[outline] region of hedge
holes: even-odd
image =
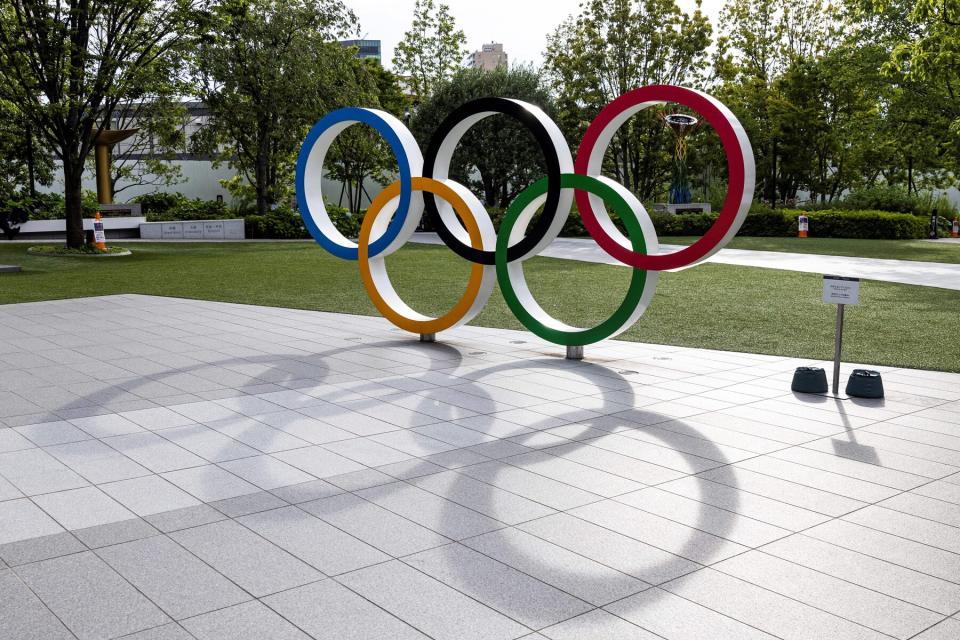
[[[834,211],[769,210],[761,209],[749,213],[737,235],[742,236],[781,237],[795,237],[798,233],[798,216],[805,215],[809,218],[810,237],[856,238],[861,239],[911,239],[928,237],[928,220],[914,215],[876,211]],[[672,214],[652,213],[651,217],[659,236],[702,236],[717,219],[717,214]],[[945,226],[940,233],[947,231]]]
[[[921,216],[875,210],[828,209],[824,210],[773,209],[755,202],[739,232],[739,236],[792,237],[797,236],[799,215],[808,215],[811,237],[882,239],[911,239],[928,237],[930,219]],[[282,206],[263,215],[246,215],[219,202],[191,200],[180,194],[157,193],[138,197],[148,221],[219,219],[245,217],[247,238],[305,239],[310,237],[298,213],[288,206]],[[22,221],[28,213],[31,219],[54,219],[63,217],[63,198],[54,194],[41,194],[35,199],[19,198],[0,203],[0,216],[13,222]],[[653,212],[648,208],[658,236],[702,236],[717,219],[717,214],[669,214]],[[351,214],[343,208],[328,204],[327,209],[338,229],[348,237],[356,238],[365,213]],[[560,234],[566,237],[583,237],[588,236],[575,205]],[[83,201],[85,216],[96,210],[95,194],[86,192]],[[494,227],[498,228],[505,212],[498,208],[488,208]],[[949,235],[950,220],[942,216],[940,234]],[[611,213],[615,224],[622,229],[622,223]]]

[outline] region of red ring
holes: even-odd
[[[679,251],[661,255],[643,255],[622,246],[602,228],[590,204],[589,195],[579,190],[574,194],[584,226],[602,249],[613,257],[634,268],[657,271],[669,270],[695,263],[710,255],[720,244],[730,229],[741,219],[740,211],[746,189],[747,155],[753,165],[752,148],[742,146],[734,125],[741,127],[733,114],[727,116],[713,99],[705,94],[683,87],[667,85],[652,85],[633,90],[621,96],[606,106],[589,126],[578,149],[575,165],[575,172],[587,175],[590,158],[599,137],[611,121],[625,111],[642,103],[671,102],[686,106],[696,111],[711,124],[719,136],[727,158],[729,182],[728,192],[717,220],[697,242]],[[751,200],[754,185],[750,185]]]

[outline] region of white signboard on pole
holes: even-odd
[[[859,294],[860,282],[859,278],[854,278],[831,275],[823,275],[823,288],[822,301],[828,304],[857,305],[859,301]]]

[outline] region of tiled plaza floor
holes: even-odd
[[[510,639],[607,640],[768,638],[834,640],[880,638],[956,640],[960,633],[960,375],[883,369],[887,400],[875,402],[796,397],[788,391],[793,359],[615,342],[587,348],[588,362],[571,362],[527,333],[465,327],[426,345],[394,331],[384,319],[132,295],[0,306],[0,639],[99,638],[234,640]]]

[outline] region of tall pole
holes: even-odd
[[[837,310],[835,336],[835,342],[834,365],[832,387],[833,395],[839,395],[839,390],[840,368],[842,344],[842,338],[844,318],[844,304],[837,304]]]

